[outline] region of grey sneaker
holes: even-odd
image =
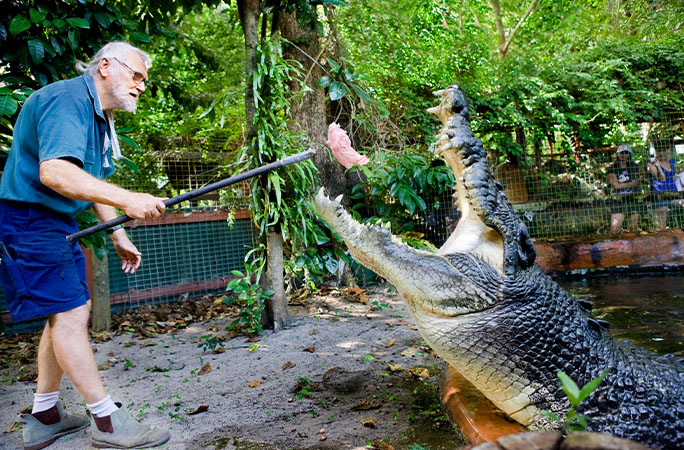
[[[56,411],[55,417],[59,420],[49,425],[44,424],[31,414],[19,414],[19,421],[23,423],[23,437],[25,450],[37,450],[48,446],[60,437],[83,429],[88,426],[89,421],[85,416],[66,414],[58,402],[55,407]]]
[[[150,428],[150,426],[142,425],[135,421],[123,407],[121,407],[109,416],[101,418],[92,416],[91,431],[92,443],[94,447],[103,448],[115,448],[119,449],[142,448],[156,446],[166,443],[170,438],[170,434],[167,430]]]

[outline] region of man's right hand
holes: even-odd
[[[164,211],[166,207],[163,201],[166,198],[160,198],[149,194],[143,193],[130,192],[130,194],[126,200],[124,207],[122,209],[125,214],[134,219],[141,220],[149,219],[159,217]]]

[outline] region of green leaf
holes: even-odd
[[[31,24],[30,20],[21,14],[16,15],[10,23],[9,31],[12,35],[16,35],[30,28]]]
[[[72,27],[79,28],[89,29],[90,27],[89,21],[85,19],[81,18],[67,18],[66,20]]]
[[[327,270],[330,274],[334,274],[337,273],[339,267],[339,263],[337,259],[333,258],[329,255],[325,255],[325,266]]]
[[[332,80],[331,79],[329,76],[323,76],[318,80],[317,85],[318,87],[323,89],[328,87],[329,86],[330,86]]]
[[[118,134],[117,136],[120,141],[137,150],[141,150],[141,149],[135,141],[135,140],[128,136],[122,135],[123,134]],[[119,131],[117,132],[121,133],[124,131]]]
[[[133,39],[138,42],[147,43],[151,41],[150,37],[147,33],[141,32],[133,32],[132,35]]]
[[[95,12],[93,15],[95,19],[101,27],[106,29],[111,25],[112,21],[112,17],[108,14],[100,12]]]
[[[331,101],[335,101],[339,100],[345,96],[347,92],[347,88],[343,83],[336,81],[331,83],[329,91],[329,97]]]
[[[133,161],[123,156],[119,159],[119,162],[123,164],[126,167],[132,172],[136,174],[140,174],[141,172],[137,164]]]
[[[579,392],[578,399],[580,403],[587,398],[591,393],[597,389],[600,384],[609,372],[609,369],[606,369],[597,377],[593,379],[585,385],[582,388]]]
[[[66,25],[66,23],[64,20],[60,19],[54,19],[53,21],[53,25],[59,30],[61,31]],[[53,45],[54,47],[54,42]]]
[[[38,40],[33,39],[28,41],[27,44],[30,55],[35,64],[40,64],[43,60],[45,51],[43,43]]]
[[[350,84],[353,89],[362,100],[368,103],[373,103],[373,99],[372,98],[367,92],[357,85],[355,84]]]
[[[574,407],[578,406],[580,401],[579,400],[580,390],[576,383],[566,374],[562,371],[560,369],[557,373],[558,378],[561,380],[562,387],[570,402]]]
[[[17,111],[18,107],[18,103],[12,95],[0,95],[0,116],[11,116]]]
[[[334,60],[332,58],[326,57],[326,59],[331,68],[331,72],[336,73],[340,71],[341,67],[341,65],[339,64]]]
[[[543,416],[549,417],[550,418],[554,421],[560,424],[561,420],[559,417],[559,416],[552,412],[547,410],[543,410],[539,413]]]
[[[39,11],[33,8],[30,8],[29,12],[30,20],[34,24],[42,22],[45,18],[47,14],[47,11],[43,10]]]

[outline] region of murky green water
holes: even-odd
[[[559,284],[578,298],[585,298],[593,303],[595,315],[611,324],[611,329],[616,338],[629,339],[640,345],[651,349],[661,354],[671,353],[684,358],[684,273],[675,275],[659,276],[636,276],[632,277],[612,276],[595,276],[577,281],[563,281]]]

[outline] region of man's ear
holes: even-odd
[[[103,56],[98,63],[98,71],[100,74],[102,78],[106,78],[109,74],[112,69],[111,61],[107,58]]]

